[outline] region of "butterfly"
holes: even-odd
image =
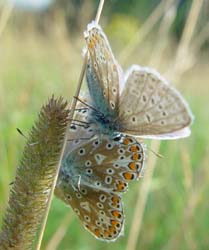
[[[73,138],[69,148],[66,148],[61,168],[55,190],[55,195],[68,205],[70,205],[81,221],[86,229],[90,231],[97,239],[108,241],[113,241],[122,235],[124,226],[124,215],[121,194],[127,191],[129,182],[137,179],[143,175],[145,156],[145,150],[144,145],[136,141],[135,138],[119,133],[111,137],[104,135],[95,135],[90,126],[82,126],[88,115],[86,109],[80,109],[76,110],[75,120],[79,120],[82,124],[72,124],[70,129],[69,138]],[[81,137],[83,136],[91,136],[89,137]]]
[[[189,136],[190,132],[189,125],[192,123],[193,117],[188,105],[182,96],[175,88],[170,86],[164,78],[155,70],[137,65],[131,66],[129,70],[124,74],[113,54],[107,38],[101,27],[93,21],[87,26],[87,30],[84,34],[86,40],[88,53],[89,54],[86,75],[87,83],[91,99],[91,103],[92,109],[89,118],[89,122],[96,124],[99,129],[99,133],[112,135],[115,131],[143,138],[164,139],[175,139]]]
[[[138,66],[132,66],[124,76],[122,71],[113,54],[106,36],[99,25],[92,23],[87,26],[85,36],[89,53],[86,76],[90,97],[85,100],[79,100],[73,121],[69,133],[69,143],[65,150],[61,169],[55,191],[56,196],[71,206],[80,219],[84,226],[88,230],[97,238],[101,240],[112,241],[118,238],[123,233],[124,221],[123,205],[121,195],[127,190],[129,182],[137,179],[143,175],[145,156],[145,145],[137,141],[135,137],[141,137],[162,139],[181,138],[189,135],[190,131],[188,126],[192,123],[192,114],[183,97],[162,78],[156,71]]]

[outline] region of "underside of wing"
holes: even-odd
[[[90,125],[88,121],[89,119],[89,114],[91,111],[89,107],[88,106],[89,102],[89,98],[87,97],[80,97],[80,98],[77,102],[76,108],[75,108],[73,120],[71,121],[71,125],[69,129],[68,136],[67,144],[66,146],[64,155],[68,154],[83,144],[87,144],[85,143],[92,138],[96,132],[96,125],[92,123]]]
[[[57,186],[55,190],[55,195],[64,202],[68,205],[70,205],[81,221],[84,227],[100,240],[109,241],[113,241],[117,239],[123,232],[124,221],[123,206],[122,201],[120,196],[114,193],[104,191],[92,188],[82,184],[80,185],[79,189],[73,188],[71,184],[65,178],[65,182],[58,182]]]
[[[154,70],[133,65],[126,75],[126,80],[123,92],[120,101],[120,114],[118,119],[118,123],[120,126],[120,131],[129,134],[147,138],[164,139],[173,139],[185,137],[189,135],[190,131],[188,127],[192,122],[193,117],[187,103],[178,91],[172,87]]]
[[[96,108],[105,114],[112,113],[117,113],[119,106],[119,83],[122,77],[122,70],[115,59],[106,36],[99,25],[93,22],[88,25],[87,30],[85,33],[85,37],[89,54],[86,74],[88,86],[93,105]]]
[[[74,176],[75,187],[79,181],[89,186],[103,190],[107,190],[113,192],[125,192],[128,187],[128,182],[135,180],[142,176],[143,172],[145,157],[145,150],[143,144],[139,143],[132,137],[124,135],[119,135],[111,139],[107,136],[97,136],[77,148],[71,152],[65,154],[62,163],[62,172],[66,175]]]

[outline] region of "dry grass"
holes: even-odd
[[[78,219],[71,220],[71,216],[67,215],[69,208],[66,208],[55,199],[44,243],[43,249],[63,250],[68,248],[69,243],[75,249],[146,249],[164,249],[168,250],[175,249],[207,249],[208,242],[205,231],[209,229],[209,223],[205,222],[208,207],[205,203],[207,192],[209,188],[208,182],[209,174],[207,169],[208,155],[207,143],[208,139],[206,133],[208,121],[206,107],[208,103],[208,94],[209,90],[207,76],[207,69],[209,62],[201,62],[199,50],[209,35],[209,19],[201,31],[197,23],[202,13],[203,1],[193,0],[191,7],[180,43],[175,47],[169,32],[176,14],[176,1],[166,0],[161,2],[135,36],[125,48],[121,48],[121,54],[117,56],[122,64],[133,63],[148,64],[156,68],[163,69],[166,76],[186,94],[196,116],[191,138],[182,141],[165,143],[153,142],[150,147],[155,151],[164,154],[165,160],[160,160],[154,155],[149,153],[147,163],[147,170],[143,179],[138,183],[131,186],[129,191],[125,197],[127,219],[125,232],[125,236],[113,244],[99,243],[78,225]],[[33,119],[33,113],[37,111],[45,97],[57,92],[62,94],[68,98],[73,96],[81,62],[80,51],[84,42],[79,40],[76,45],[66,39],[66,34],[58,33],[51,37],[50,41],[42,39],[34,34],[26,35],[23,44],[18,44],[19,36],[4,32],[1,36],[2,40],[0,50],[4,49],[7,56],[6,60],[0,71],[0,86],[1,92],[0,97],[0,114],[3,121],[1,126],[2,132],[0,137],[1,145],[1,172],[0,185],[1,203],[5,204],[9,188],[8,184],[11,180],[15,170],[15,166],[19,152],[16,145],[21,145],[20,138],[14,132],[14,126],[20,126],[27,130]],[[153,47],[146,40],[155,29],[156,37]],[[146,51],[146,61],[132,54],[136,51]],[[69,227],[74,232],[69,240],[68,235]],[[0,26],[4,31],[6,26],[1,24],[6,22],[0,20]],[[170,47],[176,53],[166,53]],[[158,29],[154,25],[161,19]],[[168,54],[168,58],[162,58],[163,54]],[[10,92],[10,88],[14,89],[15,94]],[[17,51],[20,46],[23,53]],[[32,66],[25,70],[26,65]],[[19,101],[14,98],[20,96]],[[195,36],[197,29],[199,35]],[[2,210],[5,205],[0,205]],[[179,84],[185,82],[184,86]],[[10,169],[7,173],[5,169]],[[9,115],[6,110],[10,111]]]

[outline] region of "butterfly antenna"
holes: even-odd
[[[104,117],[104,114],[99,110],[87,103],[80,99],[79,97],[75,96],[74,97],[75,99],[83,104],[89,108],[95,111],[96,112],[97,112],[103,115]]]
[[[75,119],[68,119],[72,121],[72,123],[77,122],[81,124],[87,125],[91,125],[89,124],[91,123],[83,121]]]
[[[67,140],[68,142],[78,140],[91,140],[89,139],[93,138],[94,134],[93,136],[87,137],[76,138],[72,139],[74,138],[70,139]]]
[[[158,153],[151,149],[152,148],[147,147],[154,155],[162,159],[165,157],[162,155],[163,154]]]

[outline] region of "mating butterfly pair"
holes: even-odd
[[[55,193],[60,198],[67,204],[70,204],[84,225],[93,235],[102,240],[114,240],[122,234],[124,222],[123,206],[121,198],[121,194],[127,190],[129,182],[142,176],[145,156],[144,145],[138,142],[135,138],[174,139],[185,137],[190,134],[189,126],[192,121],[192,115],[187,104],[179,93],[167,83],[156,71],[138,66],[132,66],[125,75],[114,57],[107,39],[100,26],[92,22],[87,28],[85,35],[88,53],[88,60],[86,76],[90,97],[78,104],[69,134],[70,143],[66,148]]]

